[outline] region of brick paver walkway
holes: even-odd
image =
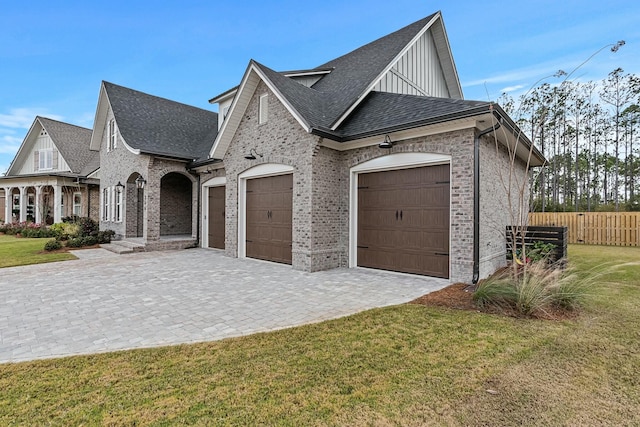
[[[361,269],[339,269],[314,273],[295,271],[289,266],[247,259],[243,260],[227,257],[217,251],[202,249],[141,253],[117,256],[100,249],[78,251],[81,260],[0,269],[0,363],[214,340],[283,328],[340,317],[375,307],[402,303],[448,285],[446,280]]]

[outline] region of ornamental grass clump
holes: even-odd
[[[546,259],[529,263],[517,269],[508,268],[481,282],[473,295],[474,302],[481,308],[491,308],[528,317],[548,317],[558,310],[576,310],[582,305],[585,299],[595,286],[595,278],[602,274],[595,274],[580,276],[568,269],[560,268],[560,263],[549,264]]]

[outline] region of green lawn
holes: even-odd
[[[12,235],[0,235],[0,268],[7,267],[40,263],[77,259],[73,254],[64,252],[60,253],[38,253],[43,251],[44,246],[48,239],[17,238]]]
[[[13,364],[0,365],[0,425],[167,425],[171,424],[226,425],[502,425],[640,425],[640,265],[624,265],[603,278],[584,312],[574,321],[527,320],[414,305],[403,305],[373,310],[342,319],[280,331],[217,342]],[[570,247],[571,261],[583,271],[609,261],[628,262],[640,261],[640,248]]]

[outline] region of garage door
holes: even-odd
[[[225,186],[209,187],[208,240],[209,247],[213,248],[224,249],[225,245]]]
[[[449,204],[450,188],[449,164],[371,173],[362,173],[358,175],[358,213],[357,262],[360,266],[447,278],[449,273],[449,222],[450,208]]]
[[[293,174],[251,179],[247,180],[246,189],[246,256],[248,257],[290,264],[292,263],[292,198]]]

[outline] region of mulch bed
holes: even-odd
[[[70,247],[64,246],[61,248],[56,250],[50,251],[42,250],[36,253],[39,254],[62,253],[67,252],[78,250],[91,249],[95,249],[100,248],[100,244],[95,244],[95,245],[79,247]]]
[[[493,307],[478,308],[473,301],[473,292],[469,289],[469,285],[462,283],[456,283],[437,291],[422,296],[410,302],[410,304],[414,304],[439,307],[501,315],[512,317],[525,317],[513,310]],[[571,311],[559,308],[552,308],[543,313],[537,313],[533,318],[549,320],[559,320],[574,319],[580,314],[576,311]]]

